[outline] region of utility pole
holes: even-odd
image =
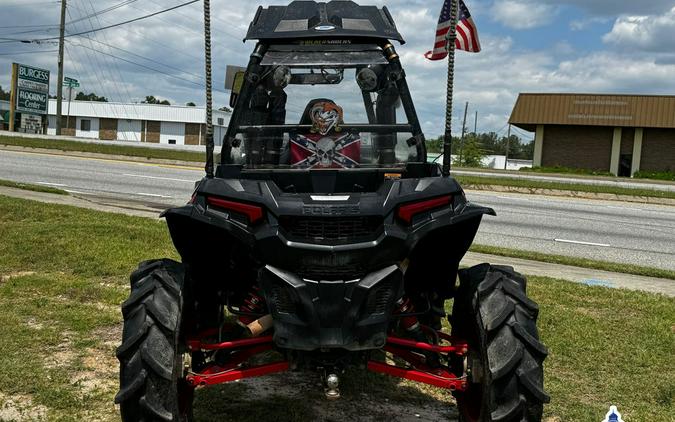
[[[478,115],[478,111],[476,111],[475,116],[474,129],[474,133],[477,134],[477,127]]]
[[[17,99],[17,91],[18,69],[18,64],[14,63],[12,66],[12,75],[10,100],[9,127],[9,132],[14,132],[15,130],[16,109]]]
[[[466,130],[467,129],[466,125],[468,112],[469,102],[466,102],[463,123],[461,139],[461,144],[459,156],[459,160],[460,166],[462,163],[462,158],[464,145]]]
[[[504,169],[506,170],[508,167],[508,163],[510,147],[511,128],[511,124],[509,124],[508,129],[507,140],[506,144],[505,163]]]
[[[61,0],[61,19],[60,24],[59,47],[57,89],[57,105],[56,128],[56,135],[61,135],[62,129],[62,104],[63,90],[64,68],[64,45],[65,29],[66,9],[67,5],[66,0]]]

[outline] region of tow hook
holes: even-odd
[[[323,382],[324,380],[324,391],[325,395],[328,400],[338,400],[341,396],[339,388],[339,377],[334,373],[324,373]]]

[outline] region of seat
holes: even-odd
[[[344,122],[344,116],[342,108],[333,101],[328,99],[316,99],[309,102],[300,120],[300,125],[312,125],[311,131],[303,133],[291,133],[290,138],[290,162],[293,167],[318,169],[325,168],[355,168],[360,167],[361,148],[361,141],[358,133],[343,131],[341,126]]]

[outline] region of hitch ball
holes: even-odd
[[[335,374],[328,374],[325,379],[325,394],[327,399],[332,400],[336,400],[340,398],[339,383],[339,377]]]

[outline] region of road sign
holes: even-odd
[[[64,77],[64,81],[63,86],[70,87],[68,88],[73,88],[80,87],[80,84],[78,80],[72,78],[66,77]]]
[[[49,89],[50,71],[20,64],[15,64],[15,85],[13,89],[15,101],[15,110],[21,112],[44,115],[48,112]]]

